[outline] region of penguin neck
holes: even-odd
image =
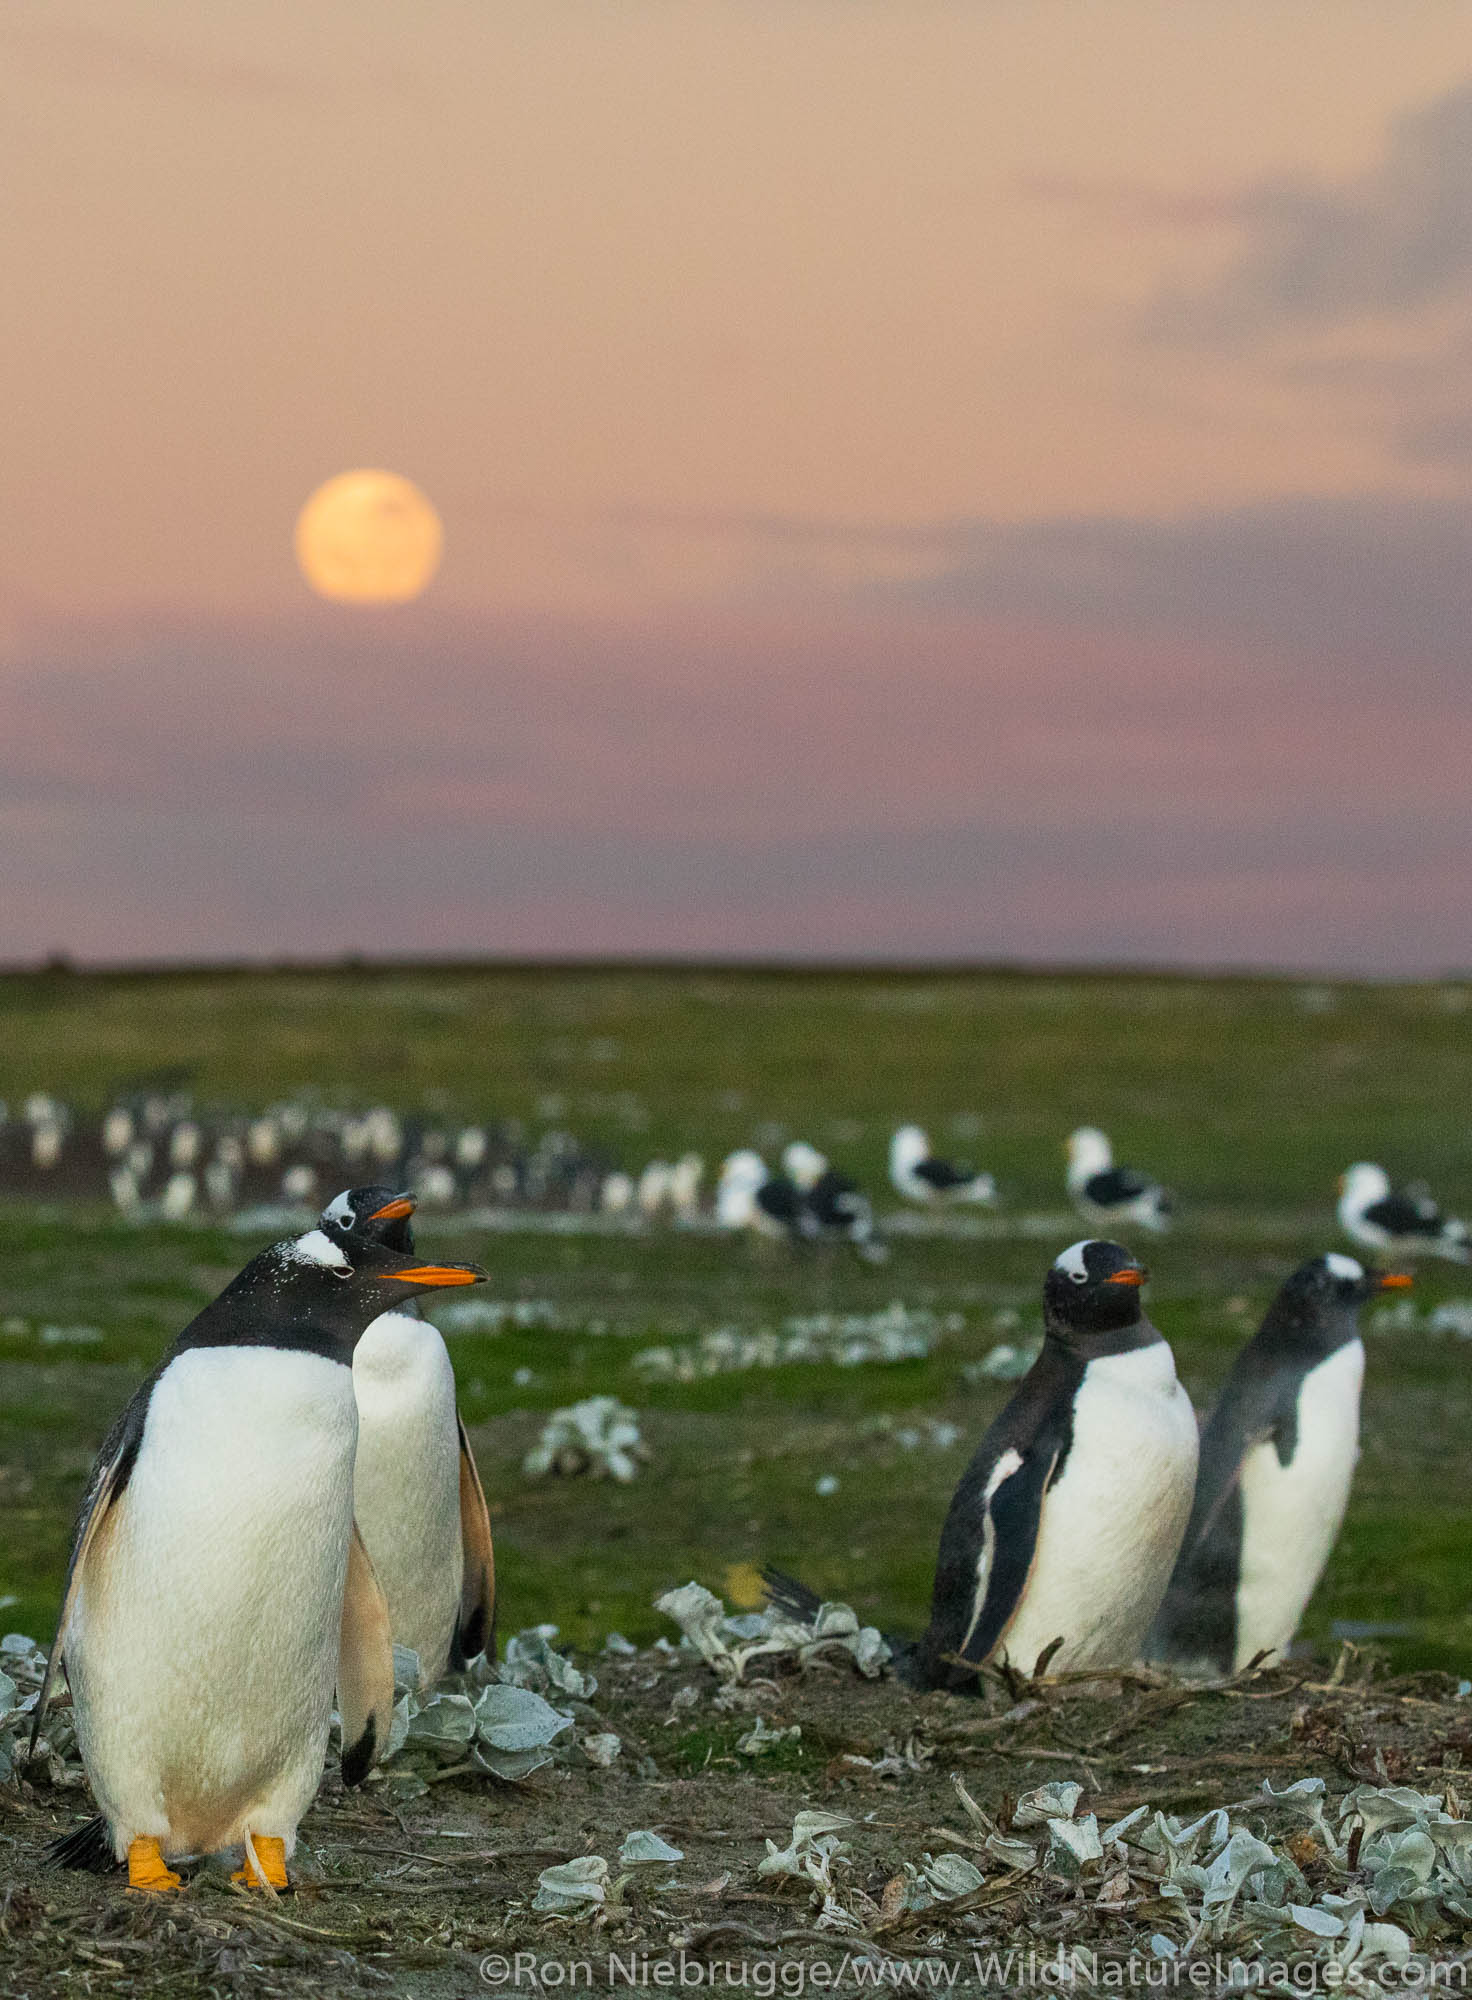
[[[1320,1305],[1275,1301],[1269,1309],[1255,1338],[1256,1343],[1277,1352],[1314,1360],[1323,1359],[1359,1338],[1358,1314],[1354,1309],[1337,1308],[1326,1312]]]
[[[1162,1341],[1162,1336],[1142,1314],[1124,1325],[1099,1329],[1073,1327],[1056,1314],[1048,1313],[1045,1317],[1045,1342],[1077,1365],[1086,1365],[1089,1361],[1136,1351]]]
[[[174,1345],[177,1352],[204,1347],[261,1347],[314,1354],[351,1368],[354,1349],[366,1325],[389,1304],[377,1291],[323,1273],[319,1278],[260,1260],[243,1271],[184,1331]]]

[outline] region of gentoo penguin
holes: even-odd
[[[389,1606],[393,1638],[419,1655],[422,1685],[428,1686],[483,1651],[494,1658],[495,1586],[493,1548],[486,1503],[465,1428],[457,1413],[454,1372],[444,1340],[407,1298],[373,1321],[359,1340],[352,1360],[359,1421],[354,1487],[355,1517]],[[352,1189],[341,1194],[322,1212],[323,1227],[343,1231],[348,1254],[364,1238],[403,1256],[413,1255],[413,1198],[385,1186]]]
[[[1045,1340],[1040,1356],[986,1434],[956,1490],[941,1537],[929,1625],[908,1666],[916,1685],[974,1689],[976,1667],[1000,1657],[1027,1672],[1056,1638],[1055,1669],[1120,1667],[1135,1660],[1168,1582],[1189,1515],[1197,1465],[1197,1426],[1190,1402],[1177,1378],[1171,1348],[1141,1312],[1142,1267],[1117,1243],[1093,1240],[1076,1243],[1056,1258],[1043,1283]]]
[[[947,1203],[993,1204],[996,1199],[996,1184],[991,1174],[978,1172],[968,1165],[949,1162],[933,1155],[928,1137],[921,1127],[911,1124],[895,1130],[890,1143],[889,1168],[891,1183],[903,1198],[931,1205]]]
[[[1367,1269],[1351,1257],[1332,1252],[1304,1263],[1283,1283],[1260,1328],[1239,1354],[1203,1433],[1196,1496],[1180,1556],[1150,1637],[1149,1656],[1189,1670],[1225,1673],[1240,1669],[1261,1651],[1285,1651],[1319,1579],[1342,1523],[1359,1448],[1359,1415],[1364,1356],[1358,1324],[1361,1306],[1383,1289],[1409,1286],[1409,1276]]]
[[[784,1173],[799,1192],[798,1234],[815,1241],[848,1242],[868,1261],[884,1261],[889,1251],[879,1236],[870,1200],[856,1181],[834,1168],[825,1156],[808,1142],[793,1141],[783,1150],[782,1163]]]
[[[1419,1255],[1437,1256],[1459,1263],[1472,1262],[1472,1237],[1465,1222],[1444,1216],[1426,1189],[1419,1185],[1395,1190],[1382,1167],[1363,1161],[1350,1167],[1339,1181],[1338,1219],[1342,1229],[1359,1247],[1409,1258]]]
[[[1064,1144],[1068,1159],[1067,1190],[1077,1212],[1088,1222],[1109,1224],[1132,1223],[1159,1235],[1170,1227],[1173,1204],[1165,1189],[1135,1168],[1114,1165],[1111,1144],[1103,1132],[1093,1127],[1078,1127]]]
[[[239,1881],[281,1889],[300,1820],[320,1782],[336,1682],[346,1782],[360,1782],[382,1746],[394,1697],[388,1610],[353,1525],[352,1480],[357,1421],[350,1362],[360,1332],[396,1298],[485,1277],[474,1265],[436,1266],[318,1229],[265,1250],[187,1327],[114,1424],[93,1470],[77,1522],[57,1632],[35,1713],[33,1755],[56,1663],[65,1658],[81,1755],[102,1816],[52,1848],[62,1864],[99,1869],[126,1858],[131,1888],[165,1890],[180,1884],[166,1857],[245,1846]]]

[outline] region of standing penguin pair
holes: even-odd
[[[1150,1638],[1149,1656],[1189,1672],[1230,1673],[1264,1652],[1285,1653],[1326,1564],[1343,1520],[1359,1448],[1360,1400],[1365,1358],[1358,1322],[1363,1305],[1383,1290],[1410,1286],[1405,1273],[1378,1271],[1337,1252],[1304,1263],[1284,1282],[1256,1334],[1238,1355],[1203,1434],[1196,1494],[1183,1546]]]
[[[95,1869],[126,1859],[131,1888],[159,1891],[180,1886],[169,1857],[245,1848],[237,1880],[272,1890],[283,1888],[299,1822],[320,1782],[336,1685],[346,1782],[360,1782],[382,1747],[394,1695],[388,1608],[353,1522],[353,1489],[358,1420],[351,1362],[364,1328],[401,1300],[438,1287],[474,1284],[486,1275],[473,1265],[430,1265],[330,1224],[262,1252],[182,1333],[109,1432],[86,1489],[71,1552],[58,1628],[35,1713],[33,1753],[55,1669],[65,1660],[82,1758],[102,1815],[53,1848],[55,1860]]]

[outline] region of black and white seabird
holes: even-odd
[[[803,1197],[794,1182],[784,1174],[772,1175],[758,1153],[751,1149],[740,1149],[724,1160],[717,1186],[714,1216],[721,1227],[732,1230],[747,1229],[760,1236],[791,1239],[800,1235]]]
[[[1122,1667],[1135,1659],[1166,1587],[1189,1515],[1197,1465],[1197,1426],[1190,1402],[1178,1380],[1171,1349],[1142,1312],[1139,1292],[1147,1274],[1124,1247],[1093,1239],[1070,1246],[1052,1264],[1044,1284],[1045,1341],[1038,1359],[986,1434],[957,1488],[941,1537],[930,1623],[910,1662],[909,1675],[920,1686],[975,1688],[977,1667],[1000,1657],[1026,1672],[1058,1638],[1055,1669]]]
[[[1182,1549],[1149,1642],[1149,1655],[1188,1671],[1224,1673],[1240,1670],[1261,1652],[1286,1652],[1340,1531],[1359,1450],[1360,1399],[1365,1357],[1359,1331],[1360,1308],[1383,1289],[1409,1286],[1409,1276],[1366,1268],[1353,1258],[1330,1252],[1304,1263],[1283,1283],[1259,1329],[1238,1355],[1203,1433],[1195,1500]]]
[[[889,1251],[879,1235],[871,1202],[856,1181],[833,1167],[825,1155],[806,1141],[792,1141],[784,1150],[782,1161],[783,1171],[801,1196],[798,1225],[799,1234],[815,1241],[848,1242],[868,1261],[884,1261]]]
[[[992,1205],[997,1198],[994,1177],[968,1165],[942,1160],[933,1154],[927,1134],[918,1125],[908,1124],[895,1131],[890,1142],[889,1167],[891,1183],[903,1198],[928,1205],[959,1204]]]
[[[1386,1172],[1377,1164],[1361,1162],[1351,1166],[1339,1181],[1338,1219],[1342,1230],[1361,1248],[1399,1257],[1435,1256],[1458,1263],[1472,1263],[1472,1233],[1465,1222],[1445,1216],[1424,1185],[1415,1184],[1402,1189],[1394,1189]]]
[[[495,1657],[494,1555],[487,1506],[467,1434],[458,1413],[453,1367],[444,1340],[408,1298],[370,1323],[354,1349],[352,1374],[360,1418],[354,1477],[354,1506],[357,1523],[387,1600],[394,1641],[418,1654],[423,1687],[482,1653]],[[340,1238],[350,1258],[359,1240],[382,1245],[398,1255],[413,1256],[413,1197],[384,1185],[346,1190],[323,1210],[322,1227]]]
[[[272,1890],[283,1888],[299,1822],[320,1782],[336,1682],[345,1780],[359,1783],[384,1745],[394,1693],[388,1610],[353,1522],[353,1467],[358,1425],[350,1363],[362,1330],[398,1300],[439,1286],[472,1284],[485,1276],[474,1265],[428,1266],[382,1247],[317,1229],[263,1251],[183,1332],[113,1425],[89,1481],[75,1532],[56,1637],[35,1712],[33,1755],[56,1665],[65,1659],[81,1756],[102,1816],[54,1846],[52,1859],[97,1870],[126,1859],[131,1887],[159,1891],[180,1886],[167,1858],[245,1846],[240,1881]]]
[[[1158,1235],[1170,1227],[1173,1203],[1163,1187],[1139,1170],[1126,1166],[1115,1166],[1109,1140],[1097,1127],[1076,1128],[1065,1143],[1068,1157],[1067,1190],[1077,1212],[1090,1223],[1110,1225],[1133,1224]]]

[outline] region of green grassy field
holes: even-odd
[[[1207,1401],[1278,1281],[1299,1258],[1333,1246],[1334,1177],[1353,1158],[1380,1158],[1396,1176],[1426,1175],[1449,1206],[1472,1205],[1472,989],[1112,976],[351,969],[168,977],[15,976],[0,980],[0,1097],[44,1087],[86,1105],[146,1071],[182,1065],[199,1103],[255,1108],[292,1093],[564,1127],[630,1166],[692,1147],[713,1161],[734,1144],[808,1136],[881,1195],[888,1132],[905,1117],[997,1172],[1006,1204],[984,1237],[895,1239],[889,1264],[871,1269],[840,1255],[797,1256],[673,1229],[638,1237],[426,1229],[437,1253],[475,1256],[492,1270],[488,1297],[540,1308],[525,1329],[454,1335],[451,1348],[493,1510],[505,1625],[555,1621],[571,1641],[656,1636],[655,1593],[694,1576],[718,1589],[736,1566],[772,1558],[900,1628],[923,1622],[938,1528],[956,1476],[1008,1389],[962,1372],[999,1340],[1035,1329],[1042,1269],[1072,1235],[1061,1188],[1063,1134],[1086,1118],[1176,1188],[1183,1217],[1173,1236],[1145,1251],[1156,1275],[1149,1302],[1198,1404]],[[259,1244],[216,1229],[125,1226],[99,1210],[12,1204],[0,1213],[0,1590],[3,1626],[48,1636],[75,1498],[107,1423],[174,1334]],[[1453,1337],[1408,1330],[1371,1338],[1363,1456],[1346,1531],[1307,1621],[1313,1637],[1339,1619],[1408,1626],[1388,1647],[1400,1666],[1472,1664],[1472,1593],[1464,1579],[1472,1532],[1471,1351]],[[804,1364],[683,1384],[647,1381],[634,1355],[730,1325],[751,1332],[801,1314],[875,1312],[895,1302],[957,1320],[924,1360],[853,1368]],[[550,1408],[603,1391],[639,1408],[653,1459],[632,1487],[524,1480],[519,1462]],[[1417,1289],[1418,1309],[1472,1294],[1472,1274],[1433,1264]],[[960,1428],[955,1444],[904,1449],[894,1432],[932,1418]]]

